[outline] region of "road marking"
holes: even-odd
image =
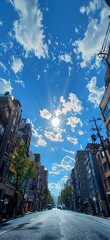
[[[4,231],[0,233],[0,235],[1,235],[12,230],[16,228],[18,226],[16,226],[12,228]]]
[[[29,220],[31,221],[36,220],[34,219],[36,218],[32,218],[32,219]]]

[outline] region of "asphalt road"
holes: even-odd
[[[66,211],[57,209],[52,209],[54,210],[50,210],[39,212],[34,213],[0,224],[0,240],[110,240],[110,220],[83,214],[70,211]]]

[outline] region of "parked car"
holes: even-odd
[[[58,205],[57,208],[60,209],[63,207],[60,205]]]

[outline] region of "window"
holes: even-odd
[[[105,158],[105,154],[104,151],[101,152],[103,158],[104,156]]]
[[[104,169],[105,173],[106,172],[110,169],[109,168],[107,160],[103,165]]]
[[[110,97],[105,108],[103,112],[103,115],[105,119],[106,122],[110,114]]]
[[[4,128],[2,124],[0,122],[0,135],[3,136],[4,130]]]
[[[107,182],[110,189],[110,175],[107,179]]]
[[[110,120],[107,125],[107,128],[109,132],[110,130]]]
[[[14,184],[15,173],[9,172],[7,183],[8,184],[13,186]]]
[[[105,178],[104,180],[104,184],[106,189],[107,189],[107,184]]]
[[[8,143],[6,148],[6,152],[9,153],[10,145],[10,143]]]

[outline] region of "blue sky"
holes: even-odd
[[[99,103],[104,93],[104,79],[106,68],[100,61],[97,55],[102,45],[108,24],[108,17],[110,10],[107,6],[104,0],[75,0],[77,1],[69,0],[30,0],[1,0],[0,17],[0,94],[4,94],[7,90],[16,98],[21,102],[23,112],[22,117],[27,119],[31,124],[33,134],[30,149],[35,153],[40,153],[42,165],[45,165],[49,172],[49,188],[53,195],[57,195],[60,191],[70,174],[71,169],[74,165],[75,154],[77,150],[85,149],[87,143],[92,141],[90,140],[91,133],[89,120],[93,117],[100,117]],[[53,126],[52,120],[57,117],[60,121],[58,126]],[[101,133],[106,136],[104,129]]]

